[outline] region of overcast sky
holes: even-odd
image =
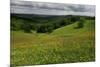
[[[95,16],[95,5],[85,5],[73,4],[69,4],[55,3],[51,3],[39,2],[29,1],[25,1],[11,0],[11,13],[16,13],[20,14],[18,13],[23,14],[36,14],[51,15],[80,15],[91,16]]]

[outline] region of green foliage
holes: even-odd
[[[31,33],[27,33],[20,31],[11,31],[11,41],[12,39],[11,44],[11,65],[19,66],[20,65],[27,65],[48,64],[65,63],[83,62],[85,62],[95,61],[95,34],[94,30],[95,32],[94,23],[95,23],[94,20],[85,20],[84,27],[79,29],[74,29],[73,26],[74,28],[77,24],[77,22],[63,27],[57,29],[52,32],[50,33],[52,34],[40,33],[34,33],[36,32]],[[40,25],[39,25],[37,26],[42,26]],[[44,26],[49,26],[47,25],[46,25]],[[51,24],[50,28],[52,26]]]
[[[84,24],[86,19],[83,17],[84,18],[80,17],[79,19],[81,20],[79,22],[78,20],[77,27],[75,27],[75,29],[79,29],[84,27]]]
[[[47,29],[45,25],[41,25],[41,26],[37,28],[37,32],[40,33],[44,33],[48,30]]]
[[[83,28],[84,24],[83,23],[85,22],[78,22],[78,27],[76,28]]]
[[[21,27],[22,30],[24,30],[24,32],[30,33],[32,28],[32,24],[31,26],[27,21],[27,23],[23,23]]]
[[[20,30],[21,28],[22,23],[23,25],[24,20],[23,19],[11,18],[11,30]]]
[[[42,25],[43,24],[39,25],[38,25],[37,29],[37,33],[47,33],[45,32],[51,33],[53,30],[53,28],[51,24],[46,24]]]
[[[79,16],[71,16],[73,17],[69,17],[71,18],[71,22],[73,22],[80,21],[80,17],[82,18],[84,17]]]
[[[64,26],[72,24],[78,21],[76,29],[77,28],[82,28],[84,25],[84,20],[88,19],[92,20],[90,19],[94,19],[95,18],[91,18],[80,16],[58,16],[60,17],[54,16],[52,16],[48,17],[50,16],[45,17],[39,16],[32,16],[31,18],[27,18],[30,17],[26,15],[21,15],[13,16],[12,14],[11,19],[11,30],[15,30],[13,31],[20,30],[24,30],[26,32],[31,32],[33,29],[33,31],[37,31],[37,33],[48,33],[49,32],[50,33],[54,30]],[[22,17],[18,17],[20,16],[24,16]],[[24,17],[25,16],[25,19]]]
[[[60,22],[60,26],[64,26],[68,24],[67,23],[66,20],[62,20],[62,22]]]

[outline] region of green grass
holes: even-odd
[[[48,64],[61,63],[65,63],[82,62],[95,61],[95,42],[94,38],[95,40],[94,22],[92,20],[88,20],[84,23],[84,25],[85,23],[84,28],[76,29],[73,28],[77,25],[77,22],[73,24],[66,26],[63,27],[55,30],[51,33],[25,33],[21,31],[11,31],[11,65],[29,65],[34,64],[32,65],[41,64]]]

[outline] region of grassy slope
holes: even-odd
[[[29,33],[31,34],[18,31],[12,31],[11,33],[12,37],[11,38],[12,40],[11,45],[12,43],[11,48],[11,64],[18,65],[22,65],[39,64],[44,64],[61,63],[78,62],[90,61],[94,61],[95,59],[95,54],[94,56],[95,51],[94,36],[94,22],[90,20],[91,21],[87,20],[85,23],[85,24],[84,28],[78,29],[74,29],[74,27],[78,24],[76,23],[72,24],[61,28],[57,29],[50,34],[45,34]]]

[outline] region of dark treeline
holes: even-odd
[[[38,33],[47,33],[45,32],[50,33],[54,30],[61,27],[74,23],[77,21],[80,21],[78,23],[78,27],[77,25],[76,29],[81,28],[84,26],[83,22],[85,21],[83,20],[89,19],[93,19],[94,21],[95,17],[91,17],[81,16],[70,16],[72,15],[66,16],[44,16],[40,15],[42,16],[36,15],[30,15],[32,16],[28,15],[24,15],[20,14],[16,15],[15,14],[11,14],[11,30],[15,30],[13,31],[19,30],[23,30],[23,31],[28,33],[32,32],[32,30],[36,31]]]

